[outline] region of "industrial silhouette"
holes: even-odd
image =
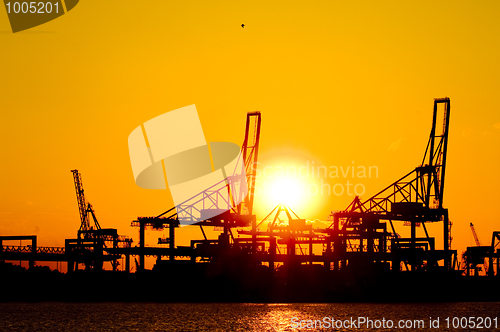
[[[323,228],[315,228],[295,214],[290,206],[280,204],[258,223],[253,208],[262,118],[260,111],[248,113],[241,152],[245,169],[248,194],[242,202],[215,216],[209,206],[200,208],[198,204],[203,197],[217,198],[221,192],[237,193],[231,182],[219,183],[154,217],[138,217],[131,225],[139,228],[139,246],[132,246],[132,239],[118,235],[117,229],[101,229],[92,205],[86,202],[80,172],[72,170],[81,220],[76,239],[67,239],[64,248],[37,247],[37,236],[0,236],[0,260],[29,261],[29,271],[37,271],[36,261],[58,261],[67,263],[67,274],[54,274],[42,269],[30,275],[57,286],[51,295],[30,288],[22,295],[29,298],[87,300],[226,301],[391,301],[500,300],[498,284],[500,256],[500,232],[494,232],[490,246],[481,246],[472,224],[471,228],[477,245],[466,249],[459,263],[457,252],[451,245],[451,224],[444,203],[444,195],[450,116],[450,98],[434,99],[431,131],[421,164],[373,196],[363,201],[357,196],[345,210],[330,213],[330,226]],[[203,237],[191,240],[190,246],[176,246],[176,231],[185,218],[199,228]],[[15,283],[24,283],[27,278],[18,268],[4,263],[0,271]],[[146,247],[146,231],[168,229],[168,236],[158,238],[157,247]],[[438,249],[427,227],[429,223],[441,223],[443,247]],[[2,241],[29,240],[32,245],[20,246],[4,245]],[[220,230],[217,239],[208,239],[205,230],[206,226]],[[157,257],[153,270],[146,270],[145,256]],[[410,228],[410,237],[401,237],[397,230],[398,224]],[[139,291],[124,296],[120,291],[136,286]],[[8,299],[19,299],[18,289],[8,292]],[[114,271],[103,271],[103,264],[107,261],[111,262]],[[79,292],[80,283],[91,285],[88,292]],[[130,257],[135,258],[136,272],[131,274]],[[119,272],[118,263],[123,257],[126,263]],[[419,226],[426,236],[416,236]],[[153,286],[154,292],[146,292],[147,285]]]

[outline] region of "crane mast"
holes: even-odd
[[[86,202],[82,181],[81,175],[77,169],[71,171],[73,174],[74,182],[80,216],[81,222],[80,228],[78,232],[79,237],[81,233],[88,234],[88,231],[92,230],[93,228],[90,224],[89,212],[91,214],[94,222],[95,227],[94,229],[101,229],[100,225],[98,222],[91,204]]]
[[[481,243],[477,234],[474,227],[473,223],[470,223],[470,227],[473,235],[476,246],[477,247],[481,247]],[[481,259],[482,261],[483,268],[486,273],[488,273],[488,262],[484,257]]]
[[[247,117],[245,135],[244,141],[242,147],[243,158],[245,167],[246,177],[248,189],[248,193],[245,199],[240,205],[238,209],[240,214],[245,214],[252,215],[255,186],[256,174],[257,170],[258,152],[260,140],[261,117],[261,113],[257,111],[258,112],[251,112],[247,113]]]
[[[419,166],[362,203],[357,195],[346,210],[333,212],[331,216],[333,221],[329,228],[331,232],[347,231],[347,227],[352,231],[358,231],[359,226],[370,227],[372,233],[377,231],[371,226],[384,227],[385,222],[380,224],[380,220],[387,220],[393,233],[388,233],[393,243],[392,249],[399,248],[403,250],[409,249],[414,251],[420,246],[427,246],[434,257],[424,264],[420,262],[424,260],[407,259],[412,270],[437,266],[437,261],[444,257],[444,266],[447,270],[451,270],[452,256],[453,252],[450,247],[451,238],[450,231],[451,223],[448,217],[448,210],[443,205],[446,163],[449,130],[450,112],[450,98],[434,98],[432,124],[431,131],[422,162]],[[425,223],[443,222],[443,247],[442,252],[436,251],[434,239],[430,238]],[[393,221],[403,221],[404,225],[411,226],[410,238],[401,238],[395,229]],[[416,228],[422,225],[424,229],[426,237],[422,238],[417,237]],[[384,237],[387,231],[379,232],[379,244],[388,240]],[[355,237],[349,240],[347,235],[342,241],[364,241]],[[372,244],[372,235],[366,239],[371,250]]]
[[[89,227],[88,218],[84,193],[81,177],[80,173],[76,169],[71,171],[73,173],[75,188],[79,210],[80,215],[81,223],[80,229],[88,229]]]
[[[474,227],[473,223],[470,223],[470,227],[476,244],[476,246],[481,246],[481,244]]]

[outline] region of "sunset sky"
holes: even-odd
[[[208,141],[226,141],[242,144],[247,111],[262,111],[262,130],[259,169],[274,174],[278,166],[377,167],[378,176],[336,178],[311,176],[294,179],[303,189],[315,188],[310,184],[360,184],[366,189],[365,200],[417,166],[422,160],[431,127],[433,98],[451,97],[450,132],[444,203],[451,213],[453,248],[461,251],[474,244],[468,223],[473,222],[483,244],[490,243],[492,231],[500,230],[498,206],[500,195],[500,1],[348,1],[326,0],[305,1],[257,0],[209,1],[173,0],[84,0],[62,17],[33,29],[12,34],[5,9],[0,8],[0,109],[2,113],[0,180],[0,235],[37,235],[40,246],[64,246],[64,238],[75,238],[80,223],[71,169],[80,170],[87,200],[92,203],[102,227],[114,228],[138,242],[138,229],[130,227],[130,222],[139,216],[156,216],[174,205],[168,191],[140,189],[133,180],[126,139],[133,129],[157,115],[195,103]],[[291,207],[301,218],[326,220],[331,211],[345,208],[355,196],[305,192]],[[255,198],[255,211],[259,221],[279,202],[263,193]],[[186,227],[180,231],[178,245],[188,245],[191,238],[201,238],[200,228]],[[258,181],[261,191],[280,177],[260,175]],[[441,249],[441,224],[430,229]],[[153,245],[161,234],[149,232],[149,244]]]

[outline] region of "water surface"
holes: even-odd
[[[500,302],[492,303],[428,303],[406,304],[341,303],[329,304],[283,304],[199,303],[193,304],[179,303],[73,303],[48,302],[44,303],[0,303],[0,331],[202,331],[357,331],[366,331],[370,330],[385,331],[395,330],[397,326],[392,329],[385,328],[371,329],[359,325],[346,328],[319,328],[318,322],[333,321],[357,320],[359,316],[374,321],[391,320],[396,324],[401,320],[421,320],[425,323],[424,330],[441,331],[473,330],[446,328],[445,317],[497,317],[500,312]],[[440,327],[430,329],[429,324],[429,317],[433,319],[440,318]],[[309,320],[316,321],[316,328],[295,328],[299,323],[306,327]],[[490,331],[495,329],[483,328],[474,330]],[[405,328],[408,332],[413,329]]]

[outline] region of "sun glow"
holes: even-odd
[[[304,186],[299,180],[291,178],[278,178],[271,184],[270,189],[270,197],[274,202],[272,203],[279,204],[285,204],[293,208],[300,204],[304,197]]]

